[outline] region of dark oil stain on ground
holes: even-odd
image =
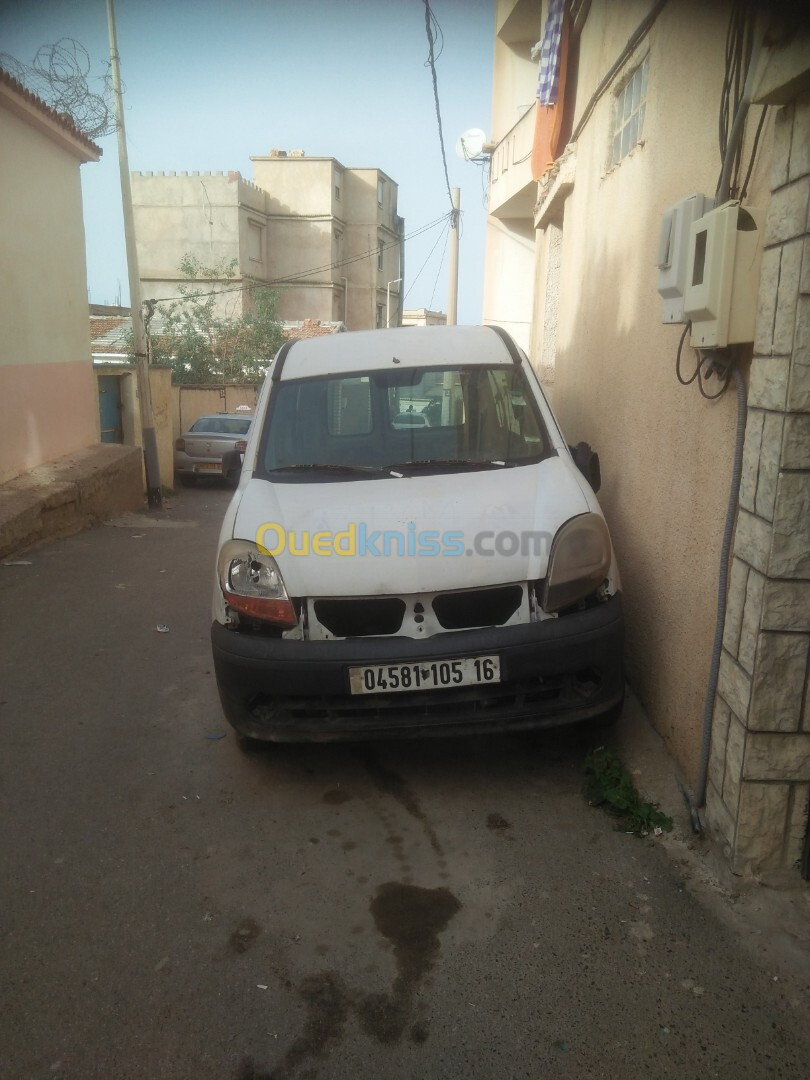
[[[365,1030],[383,1044],[398,1042],[411,1019],[413,996],[420,982],[434,965],[440,951],[439,935],[462,906],[457,898],[446,888],[429,889],[399,882],[389,882],[379,887],[370,907],[377,929],[392,945],[397,966],[397,975],[390,995],[375,995],[367,997],[357,1010]]]
[[[341,1041],[351,1006],[351,998],[339,975],[334,972],[323,972],[306,978],[299,987],[299,993],[307,1008],[307,1015],[302,1033],[287,1050],[283,1062],[268,1074],[260,1074],[263,1080],[286,1080],[294,1075],[300,1064],[312,1057],[322,1058]]]
[[[438,854],[444,854],[435,831],[429,822],[414,792],[399,774],[383,765],[369,748],[359,747],[354,750],[355,756],[359,759],[380,791],[390,795],[415,819],[419,821],[434,851]]]
[[[229,937],[229,950],[235,953],[240,954],[245,953],[252,944],[261,933],[261,928],[255,920],[249,917],[245,917]]]
[[[341,1042],[350,1013],[354,1011],[367,1034],[383,1045],[391,1045],[400,1041],[407,1029],[412,1042],[419,1046],[427,1041],[428,1031],[425,1024],[414,1019],[414,995],[420,983],[434,966],[440,952],[439,935],[461,908],[461,902],[446,888],[429,889],[399,882],[389,882],[379,887],[369,907],[378,931],[392,945],[398,971],[391,993],[365,994],[351,991],[335,971],[321,972],[304,980],[298,989],[307,1009],[304,1031],[288,1049],[282,1062],[269,1073],[258,1073],[249,1061],[250,1072],[242,1072],[236,1080],[290,1080],[304,1061],[310,1058],[324,1058]]]
[[[400,984],[411,994],[418,983],[433,966],[440,950],[439,934],[446,928],[452,918],[462,907],[458,900],[447,888],[427,889],[414,885],[390,882],[379,887],[370,907],[378,931],[392,943],[398,969],[395,991]]]
[[[493,813],[490,813],[487,818],[487,827],[491,830],[496,830],[494,831],[510,829],[512,827],[510,822],[497,812]]]
[[[344,789],[336,788],[328,791],[323,795],[322,800],[326,804],[337,805],[342,804],[353,799],[353,795]]]
[[[246,1057],[242,1062],[235,1076],[235,1080],[271,1080],[271,1073],[258,1069],[257,1068],[252,1058]]]

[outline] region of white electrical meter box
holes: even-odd
[[[662,300],[661,322],[666,323],[682,323],[687,321],[683,309],[683,301],[687,280],[691,225],[704,216],[713,206],[713,199],[701,194],[695,194],[681,200],[666,210],[662,218],[657,259],[658,277],[657,288]]]
[[[754,341],[754,334],[765,214],[761,209],[741,206],[739,200],[733,200],[705,214],[690,227],[689,268],[684,301],[684,315],[692,324],[690,343],[695,348],[709,348]]]

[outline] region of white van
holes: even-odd
[[[622,642],[623,624],[619,577],[607,527],[583,467],[598,488],[598,459],[581,443],[578,469],[525,354],[497,327],[426,327],[355,332],[285,343],[272,364],[260,396],[239,482],[221,529],[213,604],[212,644],[217,681],[224,712],[234,729],[251,739],[290,741],[433,735],[527,729],[617,716],[623,700]],[[425,422],[403,423],[416,409]]]

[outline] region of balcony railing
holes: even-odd
[[[538,189],[532,178],[531,160],[535,126],[536,104],[532,104],[492,151],[489,192],[489,213],[499,218],[522,217],[531,217]]]

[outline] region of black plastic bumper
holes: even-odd
[[[425,640],[396,637],[365,637],[328,641],[296,641],[231,630],[215,622],[212,627],[212,647],[218,687],[225,714],[237,731],[254,738],[278,741],[310,741],[456,734],[528,729],[574,723],[602,716],[618,708],[623,698],[623,619],[620,595],[607,602],[576,613],[530,625],[485,628],[439,634]],[[351,695],[349,684],[349,667],[458,659],[494,654],[500,657],[501,681],[496,684],[390,693]]]

